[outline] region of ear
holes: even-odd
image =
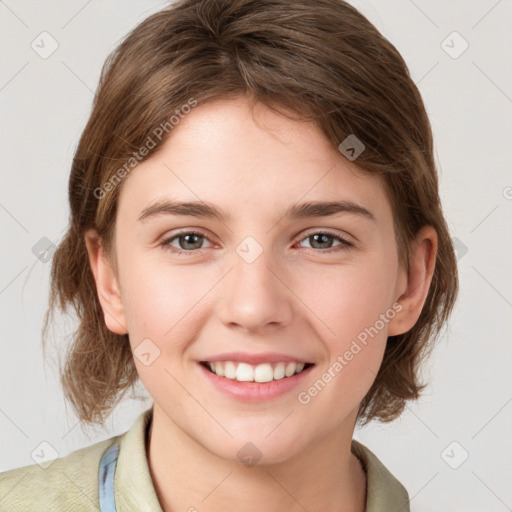
[[[406,287],[397,300],[401,307],[400,311],[396,315],[388,324],[388,335],[392,336],[406,333],[415,325],[420,315],[427,297],[435,267],[437,251],[438,239],[436,231],[432,226],[425,226],[418,233],[412,243],[409,258],[409,271],[407,274],[407,269],[402,269],[403,275],[402,282],[406,282]]]
[[[104,315],[105,323],[108,329],[114,333],[119,334],[127,334],[126,322],[124,313],[124,309],[121,300],[121,295],[117,276],[110,262],[104,252],[100,238],[95,229],[90,229],[85,232],[85,240],[92,272],[95,280],[98,296]]]

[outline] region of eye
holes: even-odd
[[[340,243],[334,250],[345,250],[351,247],[353,247],[353,243],[352,243],[343,237],[338,234],[327,232],[321,231],[317,231],[309,234],[309,235],[302,239],[302,241],[309,241],[311,249],[317,249],[324,250],[329,249],[333,247],[333,239],[339,241]]]
[[[204,240],[210,240],[207,236],[197,231],[181,231],[162,241],[161,245],[164,249],[168,250],[174,254],[183,255],[181,254],[192,255],[200,251],[203,247]],[[300,241],[309,241],[311,249],[320,249],[315,252],[334,252],[326,250],[333,248],[333,240],[338,241],[338,245],[334,247],[334,251],[342,250],[346,250],[353,246],[353,243],[338,234],[322,231],[318,231],[309,234]],[[177,242],[177,246],[172,244]]]
[[[183,231],[175,234],[171,237],[164,240],[161,244],[164,248],[176,254],[185,254],[190,255],[202,248],[202,242],[209,239],[204,235],[195,231]],[[175,240],[178,244],[178,247],[171,245]]]

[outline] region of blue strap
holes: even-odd
[[[104,453],[100,461],[99,470],[99,502],[101,512],[116,512],[114,488],[114,477],[119,450],[119,444],[115,443],[108,448]]]

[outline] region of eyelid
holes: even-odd
[[[203,249],[191,250],[183,250],[172,247],[170,243],[173,239],[177,239],[178,237],[183,236],[189,234],[195,234],[199,235],[203,238],[207,239],[210,243],[215,244],[211,238],[205,231],[200,228],[188,228],[175,231],[165,235],[159,244],[165,247],[170,247],[172,252],[176,252],[177,253],[181,252],[192,253],[198,253]]]
[[[315,234],[324,234],[336,239],[341,243],[337,246],[331,247],[324,250],[304,247],[304,249],[308,249],[316,253],[327,254],[350,249],[354,247],[355,243],[350,239],[354,238],[328,228],[324,229],[320,228],[312,228],[304,233],[294,242],[294,246],[302,242]],[[170,251],[172,254],[179,255],[185,254],[189,256],[200,253],[207,248],[202,248],[194,250],[183,250],[170,245],[171,241],[181,236],[189,234],[197,234],[214,244],[214,243],[202,228],[185,228],[177,231],[165,236],[159,245],[164,249]]]
[[[355,245],[356,238],[352,236],[347,233],[343,232],[335,231],[329,228],[321,229],[323,228],[313,228],[310,230],[306,231],[306,233],[301,235],[301,238],[297,238],[297,242],[300,242],[312,235],[317,234],[325,234],[340,239],[348,245],[352,246]]]

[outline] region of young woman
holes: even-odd
[[[368,448],[352,439],[355,426],[398,418],[408,401],[420,397],[419,367],[453,308],[458,286],[455,255],[440,204],[431,130],[421,97],[400,54],[357,10],[341,0],[300,1],[182,0],[149,17],[127,36],[105,63],[92,111],[73,160],[69,185],[70,227],[53,258],[50,312],[74,306],[79,322],[62,377],[65,392],[82,422],[101,423],[139,377],[154,401],[127,433],[61,457],[45,468],[35,465],[1,474],[0,510],[202,511],[409,511],[407,491]]]

